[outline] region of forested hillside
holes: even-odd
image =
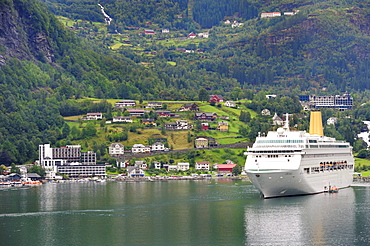
[[[123,54],[132,58],[137,62],[156,62],[155,70],[162,72],[171,78],[181,78],[174,83],[177,90],[194,86],[194,78],[184,71],[196,71],[198,77],[210,78],[211,83],[202,84],[203,79],[199,79],[195,84],[214,89],[220,89],[212,81],[220,76],[234,86],[259,88],[276,87],[280,90],[295,89],[295,93],[315,91],[326,88],[336,93],[347,91],[369,89],[369,37],[370,31],[369,14],[370,16],[369,3],[358,0],[348,1],[337,1],[331,0],[310,2],[285,0],[278,1],[204,0],[195,1],[167,0],[160,1],[148,0],[135,1],[100,1],[114,21],[107,27],[112,33],[118,31],[145,49],[163,55],[148,59],[144,56],[134,56],[137,51],[130,53],[131,48],[121,47]],[[175,48],[156,41],[166,37],[158,34],[153,38],[136,36],[124,30],[131,26],[142,28],[166,28],[202,32],[202,28],[211,28],[208,42],[201,42],[184,48],[205,50],[206,55],[202,56],[179,55],[171,51]],[[87,20],[99,20],[98,15],[103,22],[103,16],[100,12],[100,8],[94,1],[80,0],[44,0],[55,13]],[[262,12],[279,11],[283,16],[272,18],[260,18]],[[242,26],[235,28],[222,24],[224,20],[243,22]],[[176,67],[163,66],[159,63],[170,60],[176,62]],[[295,13],[292,15],[284,15],[284,12]]]
[[[147,79],[161,83],[154,73],[121,56],[118,57],[108,53],[91,43],[82,42],[70,31],[64,28],[47,8],[37,0],[0,0],[0,7],[0,61],[1,66],[0,75],[0,162],[8,165],[12,162],[21,163],[35,158],[37,148],[39,144],[47,142],[54,143],[59,139],[65,137],[62,130],[65,124],[61,114],[64,101],[69,98],[78,98],[82,96],[113,97],[139,97],[141,92],[138,88],[141,83],[146,84],[141,87],[148,92],[153,84],[146,81]],[[90,107],[85,107],[84,112],[94,110]],[[165,88],[164,84],[158,87]]]
[[[0,0],[0,163],[22,163],[34,159],[38,144],[49,142],[53,144],[66,137],[68,130],[62,116],[101,111],[108,114],[110,109],[108,103],[96,104],[70,100],[85,97],[145,100],[197,100],[200,89],[204,88],[211,94],[221,94],[228,99],[252,98],[261,90],[284,95],[313,94],[339,94],[347,90],[359,99],[369,97],[367,90],[370,86],[370,3],[358,0],[295,1],[289,0],[271,1],[213,0],[135,0],[129,1],[107,0]],[[271,18],[260,18],[262,12],[281,11],[282,16]],[[188,39],[189,32],[209,33],[209,38]],[[104,6],[106,12],[113,19],[110,25],[104,24],[104,16],[98,3]],[[144,29],[155,29],[155,35],[145,35]],[[58,21],[55,15],[70,17],[64,21]],[[233,28],[226,20],[243,24]],[[165,28],[170,30],[167,35],[160,31]],[[283,12],[295,12],[284,16]]]

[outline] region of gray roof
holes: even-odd
[[[27,177],[30,178],[41,178],[41,176],[39,174],[35,173],[27,173]]]

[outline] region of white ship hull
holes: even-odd
[[[341,170],[335,170],[317,173],[306,174],[299,170],[287,170],[265,171],[262,172],[258,171],[247,171],[248,176],[257,189],[263,194],[264,198],[268,198],[284,196],[305,195],[310,194],[321,193],[329,190],[329,188],[335,186],[339,189],[349,187],[352,182],[352,178],[353,170],[349,169],[345,169]]]

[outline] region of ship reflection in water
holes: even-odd
[[[259,206],[249,207],[245,207],[245,217],[246,245],[347,245],[362,245],[370,239],[362,238],[356,231],[356,227],[366,226],[366,224],[360,226],[358,220],[362,217],[366,220],[366,215],[357,213],[355,192],[353,188],[349,188],[340,191],[335,194],[325,193],[321,194],[261,200]],[[365,222],[368,226],[369,222]]]

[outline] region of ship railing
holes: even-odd
[[[282,148],[287,149],[285,148],[294,149],[301,149],[305,148],[305,145],[279,145],[276,144],[272,145],[254,145],[253,148],[274,148],[274,149],[278,148]]]

